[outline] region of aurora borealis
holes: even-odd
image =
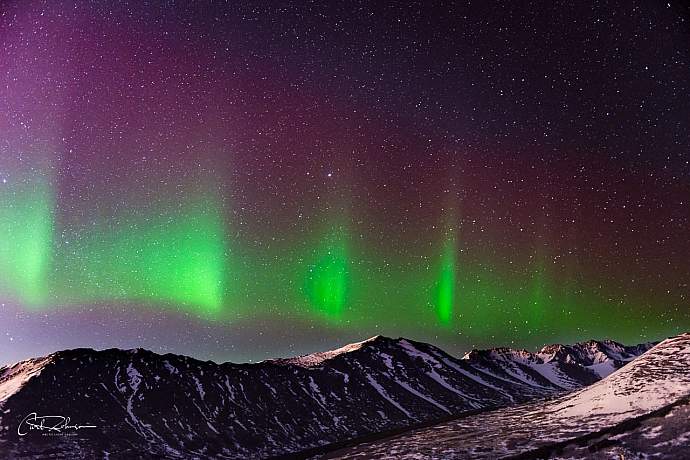
[[[36,305],[45,302],[47,274],[51,260],[51,249],[53,234],[53,202],[50,187],[40,178],[19,175],[20,181],[16,186],[8,186],[5,179],[1,192],[0,201],[0,230],[4,236],[0,243],[0,272],[4,289],[14,291],[26,305]]]
[[[652,340],[689,329],[690,229],[690,55],[687,8],[674,2],[506,4],[433,2],[382,5],[359,2],[230,3],[11,1],[0,4],[0,323],[6,362],[69,347],[144,347],[218,360],[253,360],[317,350],[375,335],[407,336],[460,352],[479,345],[533,347],[550,342],[609,337],[628,342]]]

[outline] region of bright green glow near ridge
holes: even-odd
[[[222,218],[218,209],[214,209],[214,203],[201,202],[173,211],[165,212],[144,219],[135,217],[118,219],[110,226],[97,229],[92,235],[82,235],[75,248],[66,247],[59,253],[66,279],[58,287],[58,299],[68,299],[72,302],[122,300],[172,304],[189,308],[198,314],[214,315],[223,305],[225,285],[226,246]],[[79,288],[66,290],[65,286],[76,286]]]
[[[0,293],[16,299],[28,307],[45,308],[50,306],[119,300],[170,304],[187,308],[200,315],[212,315],[222,307],[224,300],[226,272],[226,248],[223,218],[215,200],[204,199],[136,215],[95,221],[93,226],[77,230],[66,228],[59,229],[62,239],[55,238],[55,214],[52,188],[44,177],[22,176],[18,173],[13,176],[15,182],[0,183]]]
[[[339,319],[343,313],[343,309],[347,301],[350,273],[346,233],[343,229],[339,228],[327,236],[321,247],[315,253],[315,260],[308,267],[305,286],[305,292],[312,306],[327,317],[331,319]]]
[[[445,241],[442,255],[436,297],[436,303],[438,320],[442,325],[447,326],[451,324],[455,299],[455,294],[457,278],[456,270],[457,258],[457,245],[454,237],[450,237]]]
[[[0,184],[0,291],[8,290],[10,295],[15,296],[31,307],[39,305],[46,299],[46,280],[51,260],[51,249],[53,234],[53,198],[49,184],[43,178],[38,177],[15,182]]]

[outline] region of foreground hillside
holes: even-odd
[[[331,455],[346,458],[398,458],[409,455],[427,459],[472,458],[607,458],[626,459],[653,458],[690,459],[690,407],[687,400],[690,395],[690,334],[684,334],[662,342],[626,366],[593,385],[547,402],[537,402],[506,408],[437,425],[405,434],[395,438],[359,446],[352,449],[335,452]]]
[[[616,343],[592,341],[572,346],[552,345],[536,353],[507,349],[474,351],[459,360],[428,344],[379,336],[335,350],[294,358],[251,364],[217,364],[174,355],[160,355],[144,350],[70,350],[0,368],[0,457],[145,458],[261,458],[296,453],[385,431],[403,429],[474,411],[479,411],[549,397],[596,382],[650,348],[648,344],[628,348]]]

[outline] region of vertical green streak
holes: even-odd
[[[455,300],[455,295],[457,276],[456,270],[457,260],[457,245],[455,235],[447,236],[444,243],[440,266],[436,292],[436,301],[437,317],[440,324],[447,327],[451,324]]]
[[[43,177],[30,177],[22,178],[16,177],[16,182],[0,183],[0,289],[7,290],[29,306],[39,306],[47,296],[47,277],[50,266],[54,224],[53,213],[53,196],[49,183]]]
[[[320,246],[314,251],[315,257],[313,261],[308,267],[305,282],[305,292],[311,305],[321,313],[332,320],[338,320],[342,317],[343,309],[347,302],[350,274],[350,264],[347,243],[347,234],[343,228],[339,227],[328,235]]]

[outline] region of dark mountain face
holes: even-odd
[[[160,355],[144,350],[68,350],[0,369],[0,456],[45,458],[64,452],[76,457],[145,458],[160,456],[171,458],[260,458],[282,455],[380,432],[407,427],[471,411],[503,406],[549,396],[595,382],[649,348],[650,344],[627,348],[613,342],[590,342],[569,347],[553,346],[536,353],[506,349],[474,351],[459,360],[428,344],[379,336],[333,351],[255,364],[217,364],[175,355]],[[59,417],[70,417],[67,428]]]

